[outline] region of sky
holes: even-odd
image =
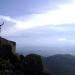
[[[0,0],[0,25],[4,20],[4,26],[2,27],[2,31],[1,36],[5,37],[6,38],[17,42],[17,45],[24,46],[42,46],[46,47],[53,46],[53,47],[60,46],[64,47],[67,46],[74,46],[75,42],[75,0]]]

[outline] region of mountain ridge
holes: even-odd
[[[52,72],[52,75],[73,75],[71,74],[75,73],[75,56],[67,54],[59,54],[55,55],[43,58],[44,69],[49,72]]]

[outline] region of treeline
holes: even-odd
[[[27,55],[27,56],[15,54],[13,54],[11,49],[12,49],[10,45],[3,45],[1,46],[0,47],[0,75],[52,75],[50,73],[44,72],[44,70],[41,57],[40,55],[32,54]]]

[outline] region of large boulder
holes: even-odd
[[[0,54],[4,53],[4,52],[7,52],[7,51],[5,51],[5,48],[6,50],[8,49],[8,50],[10,50],[9,48],[11,47],[11,52],[14,54],[16,53],[16,42],[11,41],[3,38],[4,38],[0,37]],[[8,48],[6,49],[6,48]]]
[[[36,54],[30,54],[26,56],[25,59],[26,67],[25,65],[26,71],[26,73],[29,75],[29,74],[34,75],[42,75],[43,71],[43,66],[41,58],[41,56]]]

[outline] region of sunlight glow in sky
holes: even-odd
[[[48,25],[57,25],[66,24],[70,24],[75,23],[75,16],[74,12],[75,14],[74,8],[75,10],[75,4],[70,4],[66,5],[60,5],[59,4],[58,9],[50,11],[45,12],[47,13],[36,14],[34,15],[30,18],[28,19],[30,20],[24,21],[20,24],[16,24],[16,26],[20,29],[25,29],[33,27],[41,26]]]
[[[71,28],[73,27],[66,27],[62,26],[62,25],[66,25],[70,24],[68,25],[72,26],[70,25],[74,26],[73,25],[75,26],[75,9],[74,11],[75,7],[75,0],[71,0],[73,1],[69,3],[56,3],[56,6],[54,10],[54,7],[52,11],[51,9],[45,10],[45,12],[36,13],[32,13],[28,15],[28,13],[25,17],[25,15],[14,17],[2,15],[0,15],[0,19],[2,19],[6,22],[4,23],[7,23],[7,26],[5,25],[6,30],[3,30],[2,35],[7,35],[9,36],[14,35],[12,36],[18,35],[22,36],[25,35],[23,36],[28,36],[30,37],[28,38],[26,39],[29,39],[30,38],[30,41],[31,39],[32,38],[32,39],[36,36],[35,35],[39,38],[44,38],[45,41],[47,38],[46,36],[50,36],[49,37],[48,40],[46,41],[51,40],[49,39],[50,37],[54,37],[59,36],[56,38],[51,38],[52,40],[56,40],[62,42],[62,41],[66,41],[68,39],[65,37],[71,36],[71,34],[73,39],[74,35],[72,32],[74,31],[75,33],[74,29]],[[39,27],[43,29],[44,30],[39,30],[38,26]],[[45,26],[50,26],[46,28],[48,29],[46,29]],[[12,24],[11,26],[8,24]],[[37,38],[34,40],[38,40]],[[28,32],[25,31],[29,30],[28,31]],[[39,36],[42,35],[41,37]],[[48,28],[50,27],[50,29]],[[37,28],[37,32],[36,30]],[[67,32],[67,36],[66,34]],[[20,34],[24,34],[22,35]],[[47,43],[49,42],[45,42]],[[50,31],[47,31],[48,30]],[[41,32],[43,33],[40,33]],[[32,37],[32,35],[33,37],[33,38]]]
[[[8,16],[1,16],[0,18],[7,20],[7,21],[15,23],[12,27],[12,28],[9,29],[12,33],[18,31],[23,30],[29,29],[35,27],[43,26],[48,25],[56,25],[67,24],[71,24],[75,23],[75,9],[74,11],[75,7],[75,2],[71,2],[73,3],[65,4],[59,4],[57,9],[53,10],[48,10],[44,13],[34,14],[33,13],[31,17],[31,14],[29,18],[28,17],[26,21],[25,15],[23,18],[22,16],[22,20],[17,20],[14,18],[12,18]],[[13,32],[12,31],[14,29],[16,30],[14,31]]]
[[[59,38],[58,40],[59,42],[62,41],[68,40],[67,39],[63,37],[64,38]]]

